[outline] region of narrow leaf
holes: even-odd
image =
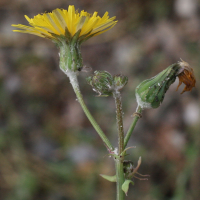
[[[100,176],[107,180],[111,182],[116,182],[116,175],[112,176],[111,176],[100,174]]]

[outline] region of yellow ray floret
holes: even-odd
[[[98,13],[96,12],[92,15],[84,11],[84,10],[79,13],[80,12],[75,11],[75,7],[73,5],[69,5],[68,10],[62,9],[56,9],[49,13],[39,14],[31,18],[25,15],[25,17],[29,23],[30,25],[31,26],[26,26],[21,24],[15,25],[16,24],[11,25],[18,28],[22,30],[12,30],[15,32],[27,33],[36,35],[42,37],[52,38],[53,40],[55,34],[59,36],[60,35],[65,35],[66,27],[71,35],[73,37],[75,33],[80,30],[80,32],[79,37],[83,35],[88,34],[88,36],[94,36],[102,33],[112,28],[117,22],[118,21],[114,21],[115,17],[109,18],[108,13],[108,12],[105,13],[103,17],[98,16]]]

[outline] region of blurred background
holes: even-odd
[[[101,17],[107,10],[111,17],[116,16],[118,23],[114,28],[103,34],[88,40],[82,47],[84,64],[96,70],[106,70],[113,74],[121,73],[128,76],[129,81],[122,94],[124,113],[124,127],[126,132],[132,120],[131,116],[137,107],[134,92],[136,86],[143,80],[151,77],[182,58],[193,67],[197,81],[196,88],[181,95],[184,85],[177,92],[178,79],[169,89],[162,105],[156,109],[145,110],[142,117],[139,121],[128,145],[138,148],[129,150],[127,158],[137,164],[138,158],[142,156],[142,164],[138,173],[151,175],[148,181],[134,180],[135,185],[130,187],[127,200],[200,200],[200,120],[199,107],[200,45],[200,4],[198,0],[73,0],[0,0],[0,200],[7,200],[94,200],[115,200],[115,184],[107,181],[100,177],[99,174],[114,175],[114,164],[111,158],[104,156],[108,153],[101,140],[86,118],[77,101],[68,79],[59,69],[59,63],[58,50],[51,41],[32,35],[12,32],[11,24],[28,24],[23,15],[31,17],[40,13],[49,12],[56,8],[62,8],[67,9],[72,3],[78,11],[85,10],[90,13],[97,11]],[[86,84],[85,78],[93,72],[88,73],[81,73],[79,77],[81,89],[86,103],[94,116],[113,144],[117,147],[117,132],[115,118],[115,106],[112,97],[104,98],[96,97],[90,86]]]

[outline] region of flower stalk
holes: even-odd
[[[77,73],[79,72],[74,72],[74,67],[78,67],[73,65],[75,64],[73,63],[77,63],[75,59],[76,57],[73,59],[68,57],[68,55],[66,55],[66,52],[69,51],[69,47],[66,45],[65,47],[64,44],[61,48],[60,55],[60,66],[61,70],[65,72],[65,73],[69,78],[70,82],[80,104],[84,112],[94,128],[97,132],[103,141],[109,151],[111,151],[114,149],[112,145],[102,130],[99,126],[96,121],[91,114],[88,109],[85,103],[84,102],[83,97],[81,93],[77,77]],[[75,60],[74,61],[70,63],[71,60]],[[71,67],[70,65],[71,63]]]
[[[123,186],[125,180],[124,171],[123,160],[124,162],[124,139],[123,118],[123,114],[121,97],[120,90],[127,84],[128,80],[129,79],[125,76],[121,75],[116,75],[112,76],[111,74],[106,71],[95,71],[93,76],[88,77],[87,80],[88,84],[92,86],[93,90],[98,93],[98,96],[106,97],[112,95],[113,95],[115,101],[116,109],[116,117],[118,133],[118,147],[117,151],[110,152],[114,158],[116,173],[116,178],[117,196],[117,200],[124,200],[125,194],[124,196],[124,192],[122,189],[122,184]],[[104,175],[104,177],[110,177],[108,178],[105,179],[112,181],[112,177]]]
[[[103,141],[109,151],[109,152],[113,150],[114,149],[112,145],[102,130],[99,126],[96,121],[91,114],[84,102],[83,97],[81,93],[77,77],[78,72],[82,67],[82,58],[81,54],[80,49],[81,48],[76,45],[68,44],[67,43],[63,41],[59,46],[60,50],[60,69],[67,75],[69,79],[73,89],[80,104],[85,114],[91,123],[94,128],[97,132]]]
[[[125,195],[122,189],[122,186],[125,180],[123,168],[124,168],[123,165],[124,157],[122,154],[122,153],[124,150],[124,138],[123,121],[123,112],[122,108],[121,95],[119,91],[115,90],[113,93],[113,96],[115,100],[116,110],[116,118],[118,130],[118,155],[120,155],[116,158],[115,158],[116,176],[117,185],[116,183],[117,191],[117,200],[124,200],[125,196]]]
[[[138,121],[141,117],[142,109],[140,106],[138,106],[135,113],[134,112],[133,117],[134,117],[132,123],[129,128],[126,134],[124,141],[124,147],[125,149],[127,145],[129,140],[136,125]]]
[[[108,150],[111,151],[115,149],[113,147],[109,140],[104,133],[97,123],[96,121],[91,114],[88,109],[84,102],[82,95],[78,86],[77,88],[77,84],[78,85],[76,81],[78,81],[76,76],[71,75],[73,76],[69,77],[73,88],[78,100],[78,101],[80,104],[85,114],[91,123],[94,128],[97,132],[103,141]]]
[[[119,155],[123,152],[124,148],[124,137],[123,120],[123,112],[122,108],[121,95],[119,91],[115,91],[114,93],[113,91],[113,96],[115,100],[116,110],[116,116],[118,132],[118,149]]]

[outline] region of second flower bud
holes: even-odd
[[[98,93],[98,96],[102,96],[106,97],[113,94],[113,92],[117,92],[123,88],[127,83],[128,82],[128,78],[126,76],[120,75],[122,74],[112,76],[109,72],[105,71],[95,71],[94,74],[86,79],[89,85],[91,85],[94,91]]]

